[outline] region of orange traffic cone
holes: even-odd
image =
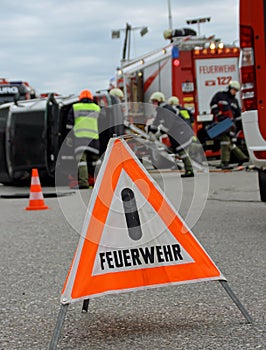
[[[32,173],[30,191],[29,205],[24,209],[29,210],[39,210],[48,209],[48,206],[45,205],[41,186],[37,169],[32,169]]]

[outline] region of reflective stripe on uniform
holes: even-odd
[[[179,158],[184,159],[188,157],[187,153],[183,153],[185,154],[179,154]]]
[[[218,105],[229,105],[229,103],[227,101],[223,100],[219,100],[218,103]]]
[[[188,141],[177,147],[176,146],[176,151],[179,151],[185,148],[190,145],[193,139],[193,137],[191,137]]]
[[[77,123],[77,127],[76,124],[74,128],[74,133],[76,137],[81,138],[83,137],[88,138],[95,139],[99,139],[99,137],[98,130],[97,130],[89,128],[79,128]],[[98,129],[98,125],[97,128]],[[96,122],[97,124],[97,121]]]
[[[98,128],[98,122],[97,117],[79,117],[75,119],[74,133],[76,137],[81,138],[83,137],[88,138],[95,139],[99,139]]]
[[[82,161],[78,163],[78,167],[87,166],[87,162],[86,161]]]
[[[179,112],[184,119],[190,119],[190,116],[187,110],[180,110]]]
[[[231,104],[231,108],[232,107],[235,109],[239,108],[238,107],[236,103],[232,102]]]
[[[220,145],[230,145],[230,141],[222,141],[221,140]]]
[[[75,153],[83,153],[84,151],[88,151],[98,155],[99,154],[99,150],[89,146],[80,146],[75,148]]]

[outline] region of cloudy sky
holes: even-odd
[[[127,22],[133,27],[148,26],[149,32],[141,38],[139,29],[133,30],[131,35],[130,58],[134,58],[148,52],[167,45],[168,41],[163,38],[163,31],[169,27],[169,13],[168,0],[48,0],[1,0],[1,10],[0,15],[1,23],[0,50],[1,70],[0,78],[6,78],[12,80],[26,80],[36,89],[37,93],[53,91],[63,94],[77,93],[84,88],[89,88],[94,92],[99,89],[106,89],[110,80],[119,64],[122,57],[124,38],[124,29]],[[173,28],[188,27],[185,20],[203,17],[211,17],[211,21],[200,26],[201,35],[210,35],[214,34],[225,42],[230,43],[238,39],[238,0],[170,0]],[[111,31],[121,29],[120,39],[111,39]],[[191,28],[197,30],[197,26],[192,24]]]

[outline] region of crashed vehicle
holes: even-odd
[[[44,97],[30,100],[20,101],[5,103],[0,106],[0,183],[7,185],[24,185],[30,182],[32,169],[37,167],[42,183],[52,185],[55,183],[56,168],[63,172],[59,178],[65,179],[67,185],[72,172],[76,167],[73,144],[69,143],[67,147],[63,147],[62,153],[62,146],[70,131],[66,129],[67,120],[67,116],[72,104],[78,102],[78,96],[63,96],[51,93]],[[120,135],[124,133],[123,120],[117,121],[116,113],[110,108],[114,102],[107,93],[99,93],[95,95],[95,102],[101,106],[102,110],[106,110],[99,119],[101,123],[101,129],[108,129],[101,133],[102,146],[101,153],[103,153],[109,139],[113,134]],[[111,123],[115,126],[110,127]]]
[[[54,180],[57,156],[61,145],[67,132],[65,128],[67,113],[72,104],[77,101],[77,97],[72,96],[66,97],[56,97],[52,94],[47,98],[43,98],[23,101],[19,101],[15,103],[7,103],[0,106],[0,182],[9,185],[17,185],[30,179],[32,168],[37,168],[41,179],[49,183]]]

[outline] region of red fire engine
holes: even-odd
[[[184,37],[175,37],[171,38],[171,43],[167,46],[149,53],[131,61],[122,63],[121,69],[117,70],[116,85],[124,90],[125,98],[129,106],[131,102],[148,102],[152,93],[156,91],[160,91],[164,93],[167,99],[173,95],[179,98],[181,105],[191,110],[194,115],[194,129],[197,136],[202,144],[207,156],[219,156],[219,141],[210,139],[205,131],[205,127],[211,123],[213,118],[210,112],[209,104],[212,97],[217,90],[225,90],[231,80],[239,80],[239,48],[233,45],[226,45],[214,36],[209,37],[201,36],[186,36]],[[137,122],[137,112],[133,119]]]
[[[258,170],[258,178],[261,200],[266,203],[266,104],[266,92],[265,88],[266,70],[266,24],[265,20],[266,12],[266,0],[257,0],[255,6],[253,0],[240,0],[240,15],[239,13],[240,24],[241,68],[242,97],[243,101],[243,109],[242,120],[246,143],[251,161],[255,165]]]

